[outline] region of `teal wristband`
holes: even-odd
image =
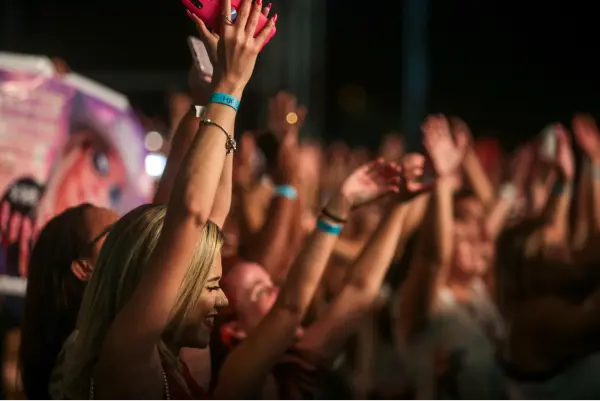
[[[339,236],[342,230],[342,226],[341,225],[337,225],[331,224],[327,222],[322,219],[318,219],[317,224],[317,229],[322,232],[329,234]]]
[[[297,199],[297,191],[293,186],[287,185],[277,185],[274,190],[274,195],[279,197],[283,197],[290,200],[293,200]]]
[[[214,92],[211,96],[209,103],[214,103],[223,104],[228,106],[232,108],[237,112],[239,108],[240,102],[239,100],[232,96],[227,94],[222,93],[218,93]]]

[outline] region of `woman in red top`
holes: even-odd
[[[207,346],[217,309],[226,305],[227,301],[219,286],[221,272],[220,251],[222,236],[220,229],[228,214],[231,201],[231,136],[234,131],[236,108],[214,101],[207,106],[205,116],[178,172],[167,206],[144,205],[128,213],[114,225],[104,243],[99,259],[85,293],[77,323],[77,335],[67,348],[63,370],[65,396],[74,399],[98,398],[107,399],[147,399],[204,397],[178,358],[182,347],[202,348]],[[261,10],[261,2],[242,1],[236,22],[231,22],[231,1],[225,0],[222,7],[223,19],[219,42],[219,62],[215,66],[216,75],[213,92],[239,100],[252,73],[258,52],[274,26],[272,18],[257,38],[253,37]],[[217,387],[217,396],[229,394]],[[236,387],[230,380],[226,385]]]

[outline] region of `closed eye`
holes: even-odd
[[[211,293],[212,292],[220,290],[220,286],[214,286],[212,287],[208,287],[208,289]]]

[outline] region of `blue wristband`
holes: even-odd
[[[317,222],[317,229],[322,232],[329,234],[339,236],[342,230],[342,226],[340,225],[335,225],[328,222],[320,218]]]
[[[231,107],[232,108],[237,112],[239,108],[240,102],[239,100],[232,96],[227,94],[222,93],[218,93],[214,92],[211,96],[209,103],[214,103],[223,104]]]
[[[296,200],[297,198],[297,191],[293,186],[287,185],[277,185],[274,190],[274,195],[279,197],[283,197],[290,200]]]

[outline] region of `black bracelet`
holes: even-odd
[[[343,224],[347,222],[347,219],[344,219],[337,216],[331,213],[325,208],[323,208],[321,212],[321,214],[328,218],[337,223]]]

